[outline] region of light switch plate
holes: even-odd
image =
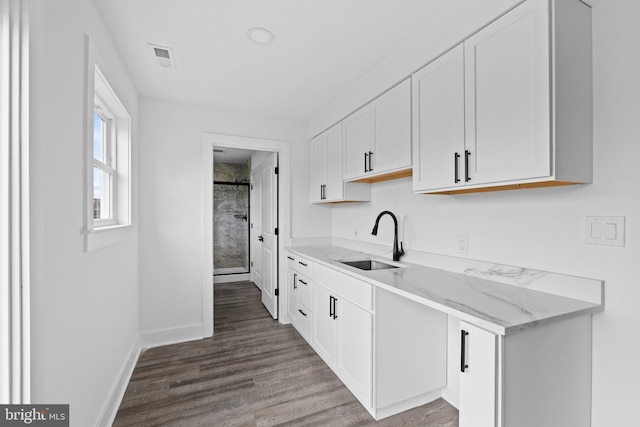
[[[625,246],[625,217],[616,217],[610,216],[606,217],[602,216],[587,216],[585,219],[585,243],[590,244],[597,245],[616,246],[621,247]]]

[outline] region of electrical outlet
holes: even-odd
[[[456,252],[459,254],[467,254],[468,252],[468,236],[466,235],[457,235],[456,238]]]

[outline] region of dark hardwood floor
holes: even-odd
[[[252,282],[215,284],[214,338],[150,349],[142,354],[136,366],[113,425],[118,426],[373,426],[381,427],[400,426],[458,426],[458,411],[442,399],[377,422],[373,419],[292,326],[282,325],[272,319],[261,303],[261,294]]]

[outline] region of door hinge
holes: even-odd
[[[275,174],[279,174],[279,167],[275,167]]]
[[[251,268],[252,267],[254,266],[254,262],[252,260],[250,263]]]
[[[279,290],[280,289],[276,288],[274,294],[275,296],[279,296]]]
[[[252,183],[250,186],[251,191],[252,190],[254,189],[254,185]]]
[[[276,227],[274,233],[276,236],[279,235],[279,231],[278,227]]]

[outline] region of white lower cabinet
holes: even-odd
[[[592,331],[591,316],[580,316],[506,335],[497,335],[464,322],[460,322],[460,361],[459,427],[587,427],[591,425],[591,342]]]
[[[344,383],[366,408],[370,410],[372,397],[372,365],[373,315],[322,284],[314,282],[313,293],[315,320],[313,324],[313,345],[317,352],[336,373]]]
[[[459,426],[488,427],[496,427],[496,403],[498,378],[497,371],[498,357],[497,346],[498,340],[496,335],[461,321],[460,326],[461,347],[460,370],[460,388],[459,405],[461,409],[459,413]]]
[[[311,288],[311,262],[290,252],[286,252],[287,264],[287,313],[290,323],[308,340],[311,338],[313,314],[311,309],[312,305]]]

